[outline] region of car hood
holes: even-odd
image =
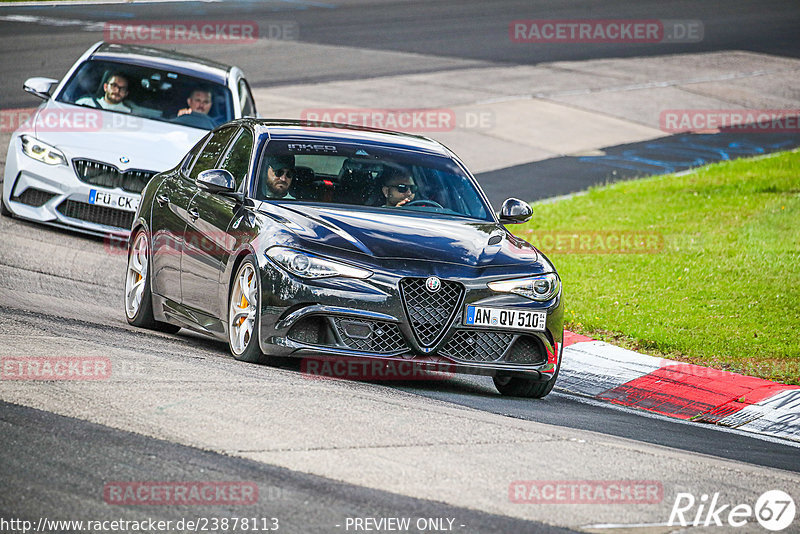
[[[526,264],[531,270],[553,270],[548,261],[529,243],[512,235],[501,224],[463,219],[398,208],[394,210],[370,210],[360,211],[344,208],[283,204],[271,215],[299,238],[303,246],[313,248],[315,243],[383,259],[399,259],[444,262],[473,267],[505,266]]]
[[[84,158],[112,164],[121,170],[136,169],[160,172],[174,167],[188,151],[208,131],[119,113],[50,101],[37,110],[35,119],[32,124],[33,136],[62,150],[68,159]]]

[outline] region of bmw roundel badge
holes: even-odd
[[[130,161],[128,157],[124,156],[123,156],[119,158],[119,161],[124,164],[126,164]]]
[[[437,277],[433,276],[426,279],[425,285],[427,290],[432,293],[438,292],[441,288],[441,280]]]

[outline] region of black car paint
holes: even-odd
[[[222,340],[227,340],[227,306],[232,277],[241,259],[253,257],[261,274],[260,347],[264,353],[279,356],[318,354],[321,348],[287,338],[290,327],[311,314],[332,314],[397,323],[411,350],[385,355],[441,361],[434,353],[461,327],[466,304],[543,310],[547,312],[546,332],[534,334],[560,363],[563,337],[563,302],[561,292],[549,302],[535,302],[517,295],[493,292],[486,285],[490,281],[556,271],[546,257],[526,242],[512,235],[499,221],[477,221],[451,216],[414,212],[383,213],[378,209],[358,209],[290,202],[265,202],[203,192],[185,173],[183,164],[154,178],[145,189],[134,227],[142,227],[151,233],[154,313],[157,319],[203,332]],[[397,284],[404,278],[432,276],[461,282],[467,290],[448,332],[432,347],[421,346],[408,323]],[[336,278],[310,280],[297,278],[273,263],[263,252],[277,244],[331,257],[374,272],[368,279]],[[445,359],[462,372],[489,374],[504,370],[515,376],[547,380],[554,364],[551,357],[546,364],[523,367],[499,363],[477,365]],[[258,148],[262,122],[246,119],[227,124],[253,129]],[[326,354],[360,356],[367,355],[336,347],[325,347]],[[260,153],[256,148],[251,156],[249,177],[253,177]],[[254,190],[249,178],[241,186],[241,193]]]

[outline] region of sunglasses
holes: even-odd
[[[275,176],[279,178],[285,175],[289,178],[293,178],[295,174],[295,170],[290,168],[283,168],[276,170],[273,167],[273,171],[275,175]]]
[[[408,192],[415,193],[418,191],[418,186],[410,184],[399,184],[395,185],[388,186],[395,188],[399,193],[404,194]]]

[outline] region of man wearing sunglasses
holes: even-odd
[[[289,192],[295,173],[295,159],[293,155],[277,155],[267,157],[267,172],[266,179],[262,179],[262,187],[266,198],[277,199],[296,199]]]
[[[414,183],[413,179],[407,172],[396,172],[385,180],[382,190],[383,194],[386,198],[386,202],[384,206],[391,207],[400,207],[414,200],[418,188]]]

